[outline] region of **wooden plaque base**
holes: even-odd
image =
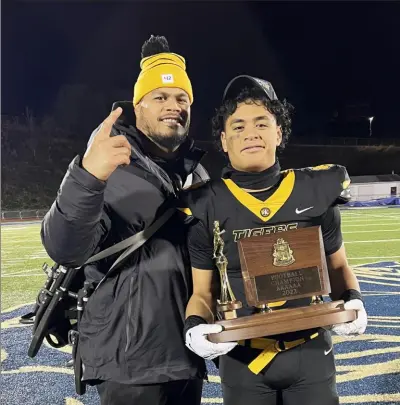
[[[252,315],[234,319],[217,321],[216,323],[220,324],[224,327],[224,331],[220,333],[208,335],[208,339],[214,343],[229,342],[292,332],[321,327],[326,327],[341,323],[349,322],[357,319],[356,310],[344,310],[344,301],[335,301],[325,303],[315,304],[305,307],[274,310],[272,312]]]

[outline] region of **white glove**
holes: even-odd
[[[199,356],[207,360],[211,360],[217,357],[225,354],[232,350],[237,344],[237,342],[212,343],[207,339],[207,335],[213,333],[219,333],[223,331],[222,325],[214,324],[201,324],[196,326],[189,329],[186,333],[185,339],[185,343],[188,348]]]
[[[357,310],[357,318],[351,322],[334,325],[331,329],[332,332],[337,335],[353,337],[364,333],[366,329],[367,325],[367,314],[365,310],[363,302],[359,299],[354,299],[349,301],[344,304],[344,308],[347,310]]]

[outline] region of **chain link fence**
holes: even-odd
[[[40,209],[36,210],[21,210],[5,211],[1,211],[1,218],[2,222],[13,221],[39,220],[40,220],[44,217],[48,210],[49,209]]]

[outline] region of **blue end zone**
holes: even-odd
[[[334,348],[338,373],[337,380],[342,404],[362,404],[367,405],[400,404],[400,283],[400,264],[395,262],[380,262],[355,267],[364,294],[369,320],[369,325],[365,335],[350,340],[334,337]],[[98,405],[97,391],[90,386],[86,395],[80,397],[75,394],[72,370],[64,366],[69,359],[70,355],[43,344],[35,360],[26,356],[31,337],[31,327],[18,324],[18,318],[31,308],[27,307],[1,315],[2,337],[1,347],[2,373],[1,403],[9,405],[38,405],[42,404],[59,405],[70,404]],[[220,384],[217,371],[211,362],[209,366],[210,382],[204,384],[203,403],[222,404]]]

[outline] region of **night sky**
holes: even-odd
[[[236,75],[245,73],[270,80],[279,97],[288,99],[295,107],[294,135],[314,135],[322,131],[328,131],[334,116],[342,123],[342,136],[368,136],[367,116],[374,115],[374,137],[400,137],[399,103],[400,83],[400,2],[312,2],[308,3],[236,2],[118,2],[9,2],[2,3],[2,114],[21,115],[27,105],[37,116],[50,115],[60,89],[64,84],[86,84],[104,93],[109,107],[115,99],[131,99],[133,86],[139,71],[141,45],[151,34],[167,36],[171,50],[183,55],[187,61],[187,69],[194,88],[193,123],[198,138],[209,139],[209,119],[218,103],[227,82]],[[95,107],[86,104],[75,107],[85,110]],[[91,122],[93,128],[99,123]]]

